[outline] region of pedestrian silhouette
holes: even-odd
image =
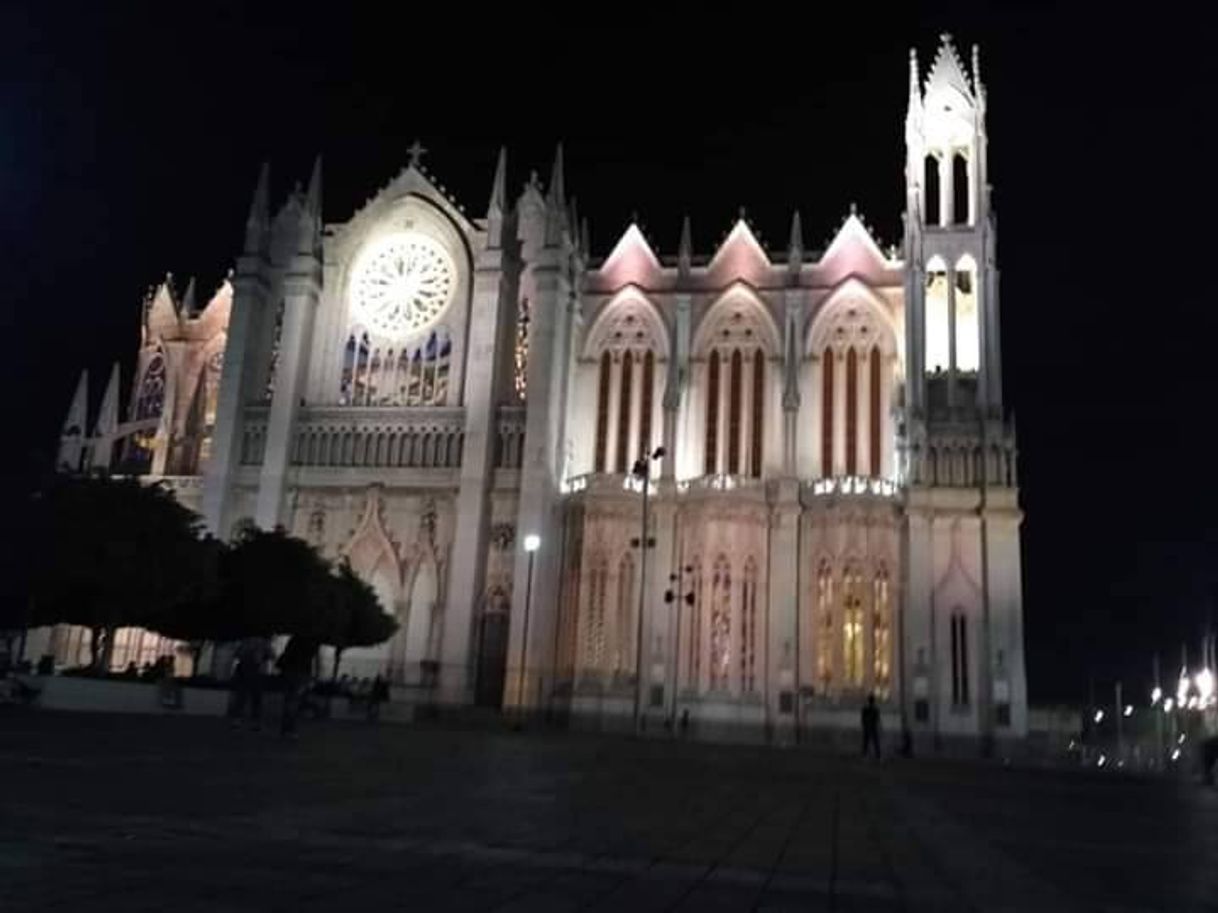
[[[879,711],[873,694],[870,694],[861,712],[862,736],[862,753],[865,758],[870,746],[876,759],[880,759],[879,730]]]

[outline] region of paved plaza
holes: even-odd
[[[442,730],[329,722],[306,726],[298,742],[284,742],[271,732],[230,731],[221,720],[6,711],[0,722],[0,910],[314,911],[483,910],[487,911],[1006,910],[1197,910],[1218,908],[1218,792],[1187,784],[1088,773],[1020,770],[1001,765],[923,760],[877,764],[804,752],[556,734]]]

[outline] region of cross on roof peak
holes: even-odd
[[[410,157],[409,164],[416,167],[419,165],[422,157],[428,150],[424,147],[420,141],[416,139],[407,150]]]

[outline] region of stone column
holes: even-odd
[[[496,370],[503,355],[497,344],[499,319],[506,309],[501,249],[487,249],[479,255],[473,278],[464,394],[465,410],[465,433],[456,506],[456,517],[440,651],[439,700],[452,705],[472,702],[475,632],[482,597],[487,547],[488,493],[494,473],[493,457],[497,426],[497,411],[494,398]]]
[[[280,339],[273,394],[268,417],[266,441],[260,475],[255,519],[260,528],[271,529],[283,522],[284,495],[299,401],[302,393],[321,281],[319,265],[313,257],[299,257],[283,281],[285,307]]]
[[[794,477],[778,480],[770,509],[767,583],[769,595],[764,604],[767,614],[764,630],[766,638],[765,698],[767,717],[771,722],[775,740],[783,744],[794,739],[796,705],[798,701],[796,663],[799,652],[797,640],[801,635],[798,619],[800,589],[799,576],[799,533],[800,517],[799,486]],[[789,695],[787,712],[783,710],[784,694]]]

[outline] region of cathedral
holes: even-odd
[[[904,728],[916,740],[1021,738],[1027,727],[1015,434],[1003,403],[995,218],[987,172],[986,96],[975,46],[967,65],[945,35],[928,69],[910,53],[902,245],[882,247],[853,208],[823,251],[806,248],[798,212],[784,250],[763,247],[743,214],[715,250],[697,251],[686,219],[673,256],[631,224],[604,256],[595,255],[565,180],[561,147],[544,186],[535,174],[511,195],[501,150],[484,211],[467,215],[412,148],[407,167],[343,222],[322,218],[320,169],[274,208],[265,166],[258,180],[235,269],[209,300],[167,279],[146,298],[136,373],[125,399],[116,367],[91,422],[83,376],[62,432],[58,459],[65,472],[95,468],[162,481],[224,538],[246,525],[286,528],[368,579],[400,629],[386,645],[344,652],[342,672],[389,675],[397,700],[552,714],[587,729],[664,729],[792,742],[803,733],[857,730],[860,706],[874,694],[889,732]],[[122,631],[117,664],[167,648],[149,632]],[[87,632],[60,628],[45,636],[59,662],[75,662]]]

